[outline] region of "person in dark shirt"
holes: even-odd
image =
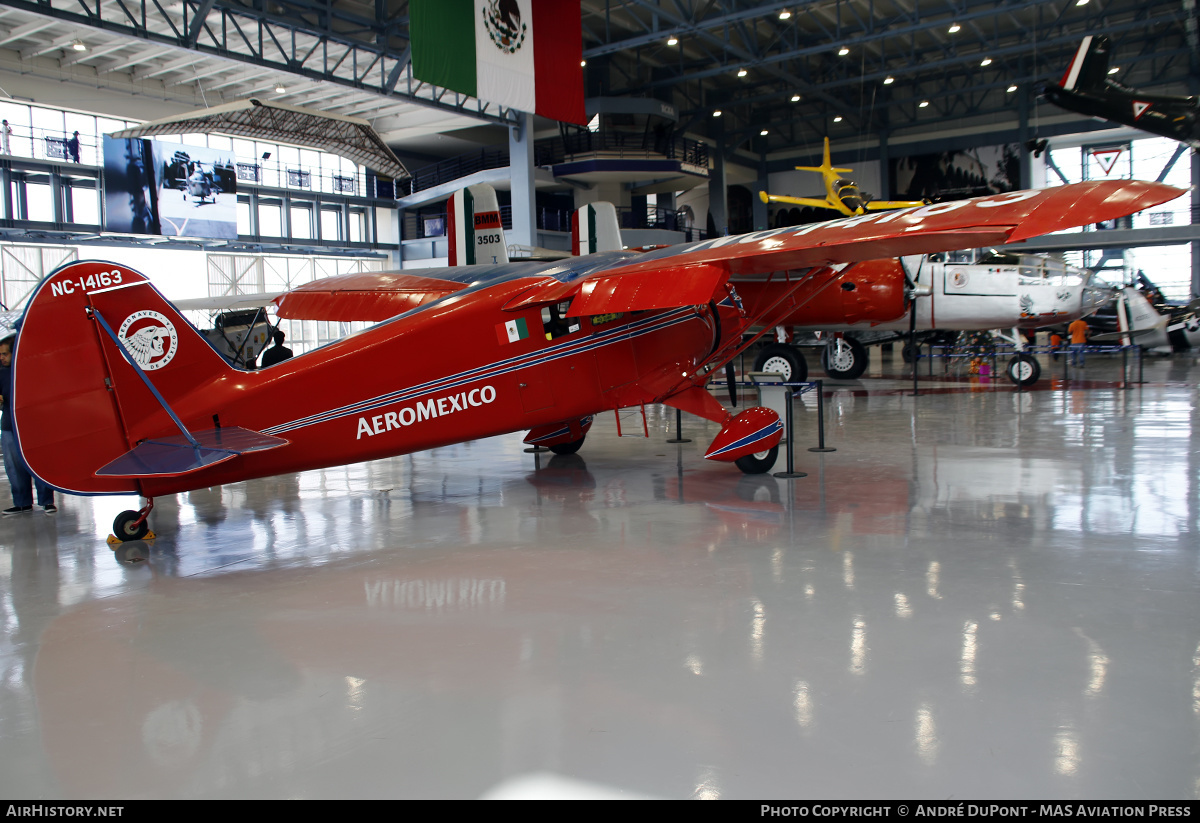
[[[277,328],[273,333],[273,340],[274,344],[262,353],[260,361],[260,368],[266,368],[289,359],[293,356],[292,350],[284,346],[285,335],[283,331]]]
[[[48,516],[57,513],[53,489],[31,473],[20,452],[12,426],[11,407],[12,375],[11,365],[13,338],[8,338],[0,342],[0,402],[2,406],[0,413],[0,443],[2,447],[5,470],[9,481],[14,505],[2,511],[0,515],[10,516],[33,512],[33,486],[36,487],[38,504]]]
[[[80,149],[79,132],[75,131],[71,139],[66,142],[66,148],[70,159],[76,163],[80,163]]]

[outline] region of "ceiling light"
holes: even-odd
[[[1118,73],[1120,69],[1116,66],[1113,67],[1112,67],[1108,70],[1108,74],[1111,75]]]
[[[767,129],[762,129],[760,132],[760,136],[765,136],[769,133]]]
[[[745,68],[738,69],[737,75],[739,78],[747,76],[748,72]]]
[[[275,87],[274,92],[279,94],[285,93],[286,90],[282,83],[278,83]]]
[[[883,81],[883,85],[891,85],[894,81],[894,77],[888,75]]]
[[[990,57],[986,57],[981,61],[980,66],[983,67],[989,66],[992,62],[992,59]]]
[[[582,59],[580,64],[582,68],[583,67],[587,65],[587,61]]]
[[[833,118],[833,122],[838,123],[842,122],[843,118],[839,115]]]
[[[712,117],[718,117],[722,116],[722,111],[718,109],[719,110],[714,110]]]
[[[780,11],[778,16],[780,20],[788,20],[791,16],[791,12],[786,9]]]
[[[668,39],[667,44],[669,46],[674,46],[678,44],[678,39],[673,36]]]
[[[1088,0],[1077,0],[1076,3],[1077,6],[1082,6],[1086,5],[1090,1]]]
[[[1010,93],[1016,92],[1018,88],[1016,84],[1012,84],[1007,88],[1007,92]]]
[[[924,108],[929,106],[929,101],[925,100],[923,100],[918,104],[920,108]]]
[[[840,56],[844,56],[848,55],[850,51],[848,47],[843,46],[839,49],[838,54]]]
[[[791,98],[791,102],[799,102],[801,98],[802,97],[798,94],[794,94]]]
[[[81,40],[77,39],[71,43],[71,48],[76,51],[86,51],[87,47]]]
[[[954,34],[961,30],[961,26],[956,22],[952,23],[948,30],[950,34]]]

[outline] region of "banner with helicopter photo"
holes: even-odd
[[[1016,190],[1020,188],[1020,153],[1018,144],[1012,143],[965,150],[932,153],[892,159],[889,167],[891,196],[898,199],[940,201],[961,199]]]
[[[104,137],[105,229],[112,232],[182,237],[237,239],[236,162],[232,151],[135,138],[117,139]]]

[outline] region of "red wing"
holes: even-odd
[[[370,272],[329,277],[301,285],[277,299],[278,317],[286,319],[378,322],[466,288],[461,283],[402,273]]]
[[[661,309],[702,304],[714,299],[729,275],[749,275],[852,263],[873,259],[1003,244],[1072,227],[1117,218],[1177,198],[1186,192],[1163,184],[1138,181],[1098,181],[1034,191],[1020,191],[886,212],[876,212],[829,222],[751,233],[653,251],[624,264],[565,283],[550,280],[531,289],[505,308],[510,309],[574,299],[568,315],[575,316],[625,311]]]
[[[1163,184],[1138,181],[1096,181],[1034,191],[1020,191],[880,213],[874,213],[827,222],[720,238],[688,247],[651,252],[623,266],[599,273],[587,279],[624,277],[653,270],[669,275],[694,266],[728,265],[733,275],[759,274],[922,253],[1008,243],[1072,227],[1118,218],[1182,196],[1185,191]]]

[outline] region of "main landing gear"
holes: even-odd
[[[768,450],[743,456],[734,461],[735,465],[744,473],[750,475],[762,474],[768,472],[774,465],[778,456],[779,446],[775,445]]]
[[[153,508],[153,498],[146,498],[146,505],[141,509],[137,511],[128,510],[123,512],[116,517],[113,524],[113,533],[119,542],[140,540],[148,536],[150,531],[147,519]]]
[[[555,455],[569,455],[577,453],[584,443],[586,435],[576,440],[557,444],[553,444],[548,447]]]

